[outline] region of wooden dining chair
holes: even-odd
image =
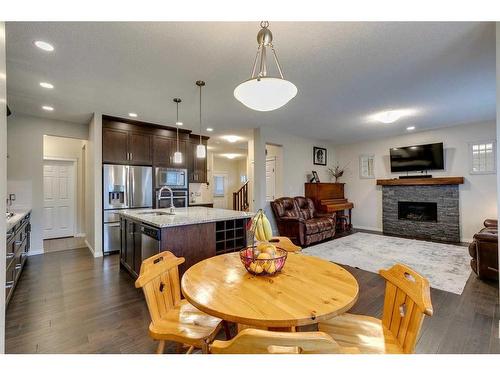
[[[181,298],[178,267],[186,259],[177,257],[168,250],[143,261],[139,276],[135,283],[136,288],[142,288],[144,293],[149,312],[152,320],[149,327],[149,335],[154,339],[159,341],[157,350],[158,354],[164,353],[165,341],[172,341],[190,346],[188,354],[195,348],[201,348],[204,353],[208,352],[208,344],[212,342],[222,325],[222,320],[204,313],[197,309],[184,299]]]
[[[428,280],[407,266],[401,264],[397,264],[388,270],[380,270],[380,274],[386,281],[386,285],[382,321],[373,317],[351,314],[347,313],[318,324],[318,329],[331,335],[341,346],[358,347],[361,353],[413,353],[423,320],[425,315],[432,316],[433,312],[430,296],[430,288]]]
[[[247,328],[237,334],[239,335],[228,341],[222,341],[216,340],[210,346],[210,353],[217,354],[328,354],[338,353],[343,354],[359,353],[359,350],[355,348],[343,348],[333,339],[329,335],[322,332],[278,332]]]

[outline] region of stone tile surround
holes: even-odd
[[[382,186],[383,218],[383,230],[384,234],[398,235],[422,239],[452,242],[460,242],[459,201],[459,185],[426,185],[422,186],[414,185],[404,185],[400,186]],[[419,202],[433,202],[437,203],[437,222],[428,222],[398,219],[398,201]]]

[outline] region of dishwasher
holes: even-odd
[[[140,254],[141,252],[141,262],[146,259],[150,257],[159,253],[161,248],[161,229],[157,228],[141,223],[139,225],[140,229],[141,239],[140,243],[141,247]]]

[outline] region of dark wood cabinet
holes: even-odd
[[[106,163],[129,164],[148,165],[152,165],[152,136],[148,134],[144,133],[133,132],[126,130],[110,128],[103,128],[103,137],[102,141],[103,153],[103,162]]]
[[[155,166],[165,167],[180,168],[187,168],[188,163],[187,161],[188,157],[187,152],[186,141],[182,140],[179,140],[179,150],[183,156],[182,163],[174,163],[173,160],[174,154],[177,150],[177,143],[176,139],[160,136],[155,136],[153,140],[153,149],[154,151],[153,162]]]
[[[141,237],[139,231],[139,225],[133,221],[124,219],[122,217],[120,226],[121,232],[120,263],[122,267],[126,268],[128,272],[136,278],[139,274],[142,261],[141,256],[140,245]]]
[[[102,141],[102,148],[103,162],[108,163],[128,163],[128,157],[129,153],[128,146],[128,131],[116,129],[103,128]]]
[[[189,182],[198,183],[208,183],[207,164],[207,157],[203,158],[198,158],[196,155],[196,149],[199,143],[199,136],[192,136],[190,138],[188,154],[188,162]],[[207,145],[207,140],[202,138],[202,144]]]
[[[152,136],[148,134],[131,132],[128,135],[128,139],[129,161],[135,164],[139,164],[152,165]]]

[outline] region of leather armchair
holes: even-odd
[[[472,269],[480,279],[485,279],[498,280],[499,275],[498,266],[498,224],[497,220],[487,219],[484,223],[484,228],[479,232],[474,235],[474,240],[469,246],[469,253],[472,258],[470,263]]]
[[[335,214],[318,214],[315,209],[313,201],[309,198],[299,197],[292,198],[288,197],[284,197],[271,202],[272,209],[276,220],[280,236],[285,236],[290,238],[294,244],[304,247],[316,242],[332,238],[335,234]]]

